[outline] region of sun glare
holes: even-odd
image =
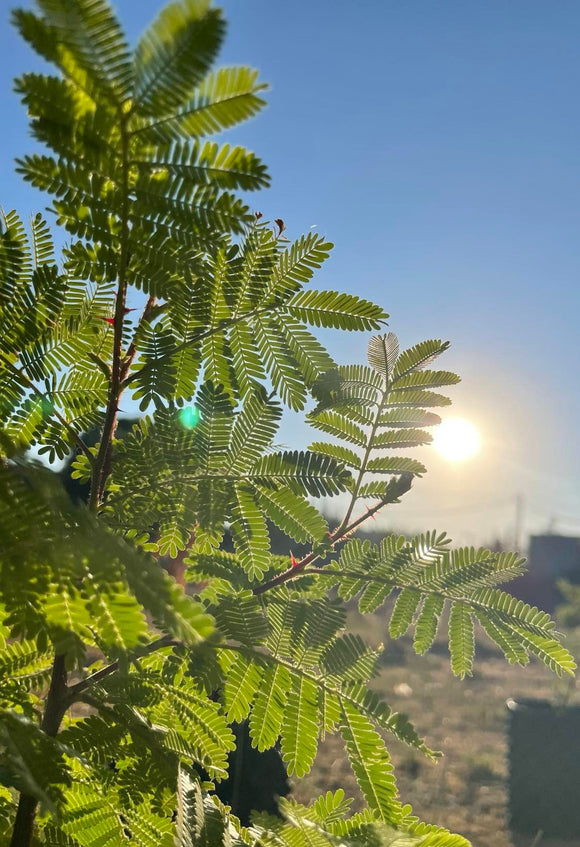
[[[433,444],[438,453],[444,458],[454,462],[463,461],[473,456],[479,451],[481,444],[480,436],[476,428],[464,419],[459,418],[444,420],[436,429],[434,433]]]

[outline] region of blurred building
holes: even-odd
[[[556,586],[557,579],[565,579],[580,585],[580,538],[553,534],[531,536],[527,564],[528,572],[513,582],[510,593],[530,604],[538,606],[544,610],[552,612],[561,599]]]

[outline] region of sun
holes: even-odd
[[[455,462],[463,461],[472,457],[479,451],[481,444],[480,436],[475,426],[463,418],[445,419],[436,429],[433,439],[433,444],[438,453],[447,460]]]

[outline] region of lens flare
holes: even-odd
[[[178,414],[178,418],[181,425],[186,429],[193,429],[199,423],[200,417],[200,411],[194,406],[189,406],[180,410]]]

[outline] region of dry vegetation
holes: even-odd
[[[415,656],[409,639],[389,643],[385,633],[385,622],[379,615],[362,618],[353,611],[349,625],[375,644],[383,641],[387,644],[380,672],[373,686],[398,710],[406,712],[433,749],[444,750],[445,757],[435,765],[398,743],[390,743],[402,798],[410,803],[421,819],[438,823],[469,838],[475,847],[512,847],[507,825],[507,703],[507,698],[536,697],[558,701],[570,695],[569,682],[556,680],[544,666],[534,662],[526,668],[512,667],[483,640],[479,643],[474,676],[461,682],[452,676],[443,640],[437,643],[433,652],[424,657]],[[350,796],[357,797],[357,788],[339,739],[330,736],[321,746],[313,772],[296,786],[295,797],[304,803],[323,790],[343,787]],[[576,691],[570,699],[577,702],[580,696]]]

